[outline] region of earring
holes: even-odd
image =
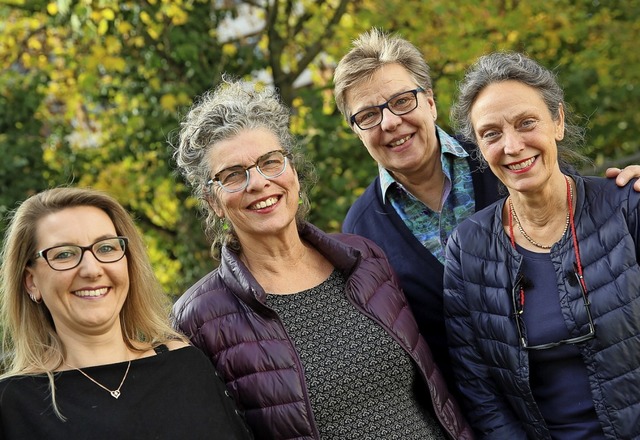
[[[34,294],[30,293],[28,294],[30,298],[34,303],[39,304],[42,302],[42,299],[37,299]]]

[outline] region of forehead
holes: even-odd
[[[94,242],[103,237],[116,235],[115,227],[109,216],[101,209],[91,206],[79,206],[64,209],[47,215],[41,218],[36,225],[36,241],[38,248],[45,248],[62,244],[75,244],[86,245]]]
[[[213,173],[231,166],[252,164],[259,157],[264,154],[274,150],[283,149],[277,135],[267,128],[244,129],[236,135],[217,142],[209,149],[207,160]]]
[[[471,120],[475,123],[485,119],[498,117],[508,119],[509,121],[510,117],[526,113],[546,114],[550,115],[549,110],[539,91],[535,88],[518,81],[512,80],[489,84],[477,96],[471,106],[470,113]]]
[[[394,95],[398,93],[413,89],[417,87],[416,81],[408,70],[396,63],[383,66],[374,72],[372,76],[357,83],[345,92],[345,101],[348,108],[353,112],[368,106],[378,105],[384,102]]]

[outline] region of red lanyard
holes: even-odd
[[[572,194],[569,178],[564,175],[566,183],[567,202],[569,211],[570,226],[574,251],[576,258],[576,265],[577,277],[583,288],[586,296],[587,288],[584,279],[577,238],[575,229]],[[510,241],[515,250],[516,246],[513,228],[513,215],[512,210],[509,210],[509,221]],[[521,307],[523,310],[525,297],[524,294],[524,287],[521,285],[519,294],[520,298],[519,298]]]

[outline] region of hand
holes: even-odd
[[[629,165],[622,170],[618,168],[608,168],[605,172],[606,177],[611,178],[615,178],[616,184],[620,187],[624,187],[628,182],[634,178],[640,177],[640,165]],[[633,186],[635,191],[640,192],[640,179],[635,182]]]

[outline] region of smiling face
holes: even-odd
[[[91,252],[86,251],[79,265],[75,268],[63,271],[53,270],[43,258],[36,258],[26,270],[25,287],[37,300],[41,298],[51,314],[58,334],[64,339],[66,335],[78,335],[101,334],[113,331],[120,331],[120,320],[119,315],[128,293],[129,283],[127,256],[114,263],[100,263]],[[50,214],[37,221],[36,244],[38,250],[61,245],[71,245],[88,246],[99,240],[117,236],[116,230],[110,218],[103,210],[88,205],[64,209]]]
[[[243,245],[269,237],[281,234],[297,233],[295,218],[298,206],[300,187],[297,174],[288,160],[286,168],[282,174],[272,179],[266,179],[254,167],[249,170],[250,175],[248,185],[244,190],[232,193],[226,192],[215,181],[212,187],[214,198],[212,206],[218,216],[226,218],[233,225],[238,238]],[[245,129],[235,136],[216,143],[210,150],[208,156],[212,176],[225,169],[238,165],[245,167],[253,165],[259,157],[269,152],[282,149],[276,135],[266,128]]]
[[[470,117],[480,151],[494,173],[507,187],[523,192],[536,190],[550,178],[551,174],[559,170],[557,141],[564,137],[564,115],[561,107],[559,117],[554,121],[545,103],[537,90],[518,81],[510,80],[491,84],[484,88],[478,95],[471,108]]]
[[[436,136],[435,123],[437,112],[431,90],[417,94],[418,106],[415,110],[401,116],[394,115],[387,109],[383,109],[383,119],[380,125],[367,130],[361,130],[356,125],[352,127],[376,162],[388,170],[401,182],[423,172],[429,163],[436,164],[439,158],[439,144]],[[364,108],[384,103],[397,94],[415,89],[419,86],[409,72],[399,64],[390,64],[382,67],[375,72],[369,81],[362,81],[345,93],[345,102],[349,117]]]

